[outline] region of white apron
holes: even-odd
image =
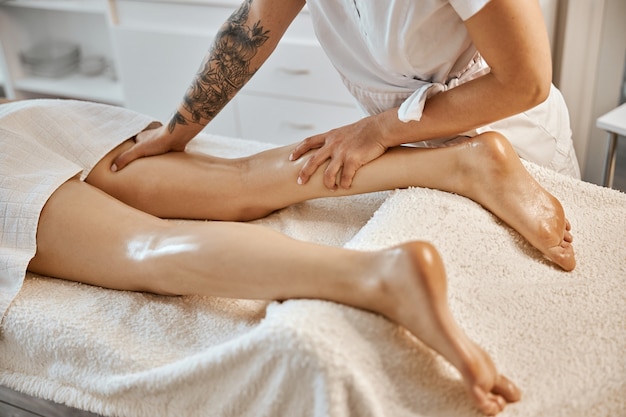
[[[490,0],[391,0],[380,2],[369,0],[308,0],[308,4],[317,36],[322,46],[365,114],[372,115],[399,106],[398,116],[401,121],[420,120],[426,99],[436,94],[488,73],[490,68],[477,52],[463,22],[480,10]],[[552,85],[548,100],[528,111],[469,132],[464,132],[461,136],[473,136],[486,131],[495,130],[505,135],[522,158],[571,176],[581,178],[572,140],[567,108],[559,91]],[[439,146],[442,140],[415,144],[419,146]]]

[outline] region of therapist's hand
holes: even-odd
[[[309,137],[298,144],[290,156],[290,160],[297,160],[310,151],[306,161],[302,167],[298,177],[298,184],[306,184],[314,173],[329,159],[329,163],[324,172],[323,181],[325,186],[333,191],[338,185],[345,189],[349,188],[358,169],[382,155],[387,149],[382,140],[382,133],[380,127],[373,117],[367,117],[355,123],[338,128],[325,133]]]
[[[169,133],[166,126],[162,125],[155,128],[149,128],[137,134],[134,145],[126,151],[119,155],[114,161],[111,167],[112,172],[119,171],[133,161],[140,158],[162,154],[173,151],[184,151],[186,145],[188,141],[179,139]]]

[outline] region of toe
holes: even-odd
[[[503,397],[489,393],[485,392],[479,385],[475,385],[472,390],[472,395],[475,402],[477,408],[485,415],[490,416],[494,416],[501,412],[506,405],[506,401]]]
[[[570,232],[569,230],[565,230],[563,238],[566,242],[572,243],[573,241],[573,236]]]
[[[547,259],[556,264],[566,271],[571,271],[575,269],[576,263],[574,251],[572,244],[564,240],[557,246],[551,247],[544,252],[544,255]]]
[[[508,402],[516,402],[520,400],[521,396],[521,392],[519,388],[511,381],[503,375],[499,375],[494,386],[492,390],[493,393],[501,397]]]

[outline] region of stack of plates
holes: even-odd
[[[79,66],[80,58],[80,49],[79,45],[66,42],[56,41],[48,41],[34,46],[20,54],[22,63],[27,71],[33,75],[47,77],[61,77],[76,72]]]

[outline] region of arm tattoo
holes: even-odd
[[[254,74],[257,69],[250,68],[250,63],[260,47],[267,41],[269,31],[265,31],[258,21],[251,26],[246,25],[252,0],[246,0],[238,10],[233,13],[218,33],[207,60],[201,67],[184,97],[183,106],[191,115],[191,120],[186,119],[178,110],[172,117],[168,125],[168,129],[171,133],[177,124],[185,125],[191,122],[199,123],[203,120],[211,120],[245,84]]]

